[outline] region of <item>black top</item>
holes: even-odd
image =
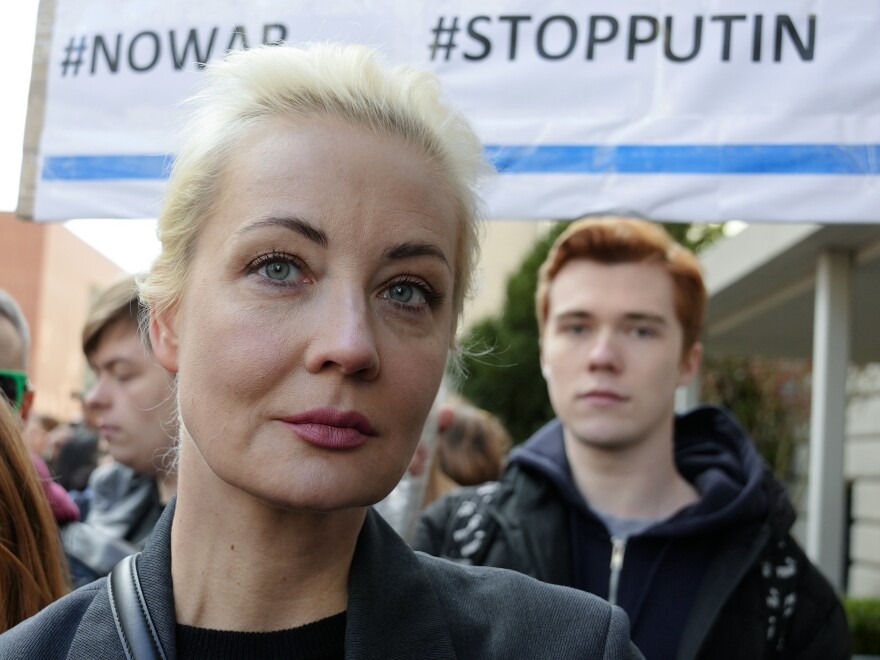
[[[207,629],[178,624],[176,634],[178,657],[182,659],[193,658],[211,658],[217,660],[239,660],[243,659],[268,660],[342,660],[344,656],[344,645],[346,613],[342,613],[295,628],[268,632],[238,632]]]

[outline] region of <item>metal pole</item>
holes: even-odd
[[[18,202],[16,213],[22,219],[33,219],[35,206],[35,194],[39,170],[39,146],[44,120],[46,91],[51,53],[51,46],[56,10],[56,0],[40,0],[38,10],[33,58],[25,128]]]
[[[809,490],[807,532],[807,553],[834,587],[840,590],[843,584],[844,561],[843,552],[846,528],[845,511],[845,488],[843,472],[847,370],[850,350],[850,290],[851,256],[848,252],[826,251],[818,258],[815,296],[810,447]]]

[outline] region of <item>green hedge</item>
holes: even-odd
[[[852,649],[854,654],[880,654],[880,599],[870,598],[845,598],[844,603],[849,623],[852,641]]]

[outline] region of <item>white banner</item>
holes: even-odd
[[[623,211],[663,220],[702,221],[737,219],[752,221],[880,222],[880,4],[873,0],[619,0],[587,3],[478,0],[419,3],[396,0],[337,0],[327,4],[295,0],[56,0],[33,214],[38,221],[87,217],[154,217],[158,210],[179,119],[178,107],[200,75],[199,63],[233,50],[276,41],[345,40],[379,46],[389,59],[433,70],[442,78],[451,100],[471,118],[499,172],[484,192],[492,218],[569,218],[592,212]]]

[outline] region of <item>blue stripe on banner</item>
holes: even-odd
[[[608,146],[586,145],[554,145],[532,146],[487,145],[484,150],[500,172],[507,174],[528,173],[716,174],[780,174],[875,175],[880,173],[880,144],[845,145],[823,144],[785,144],[781,145],[633,145]]]
[[[41,179],[49,181],[143,180],[163,180],[168,177],[173,157],[164,155],[113,155],[91,156],[50,156],[44,158]]]
[[[502,174],[528,173],[589,174],[619,173],[624,174],[764,174],[787,175],[807,174],[830,175],[880,175],[880,144],[836,145],[830,144],[757,145],[624,145],[614,146],[578,145],[487,145],[484,152]],[[101,156],[50,156],[43,159],[42,180],[71,181],[124,180],[159,180],[167,178],[172,158],[166,155],[105,155]]]

